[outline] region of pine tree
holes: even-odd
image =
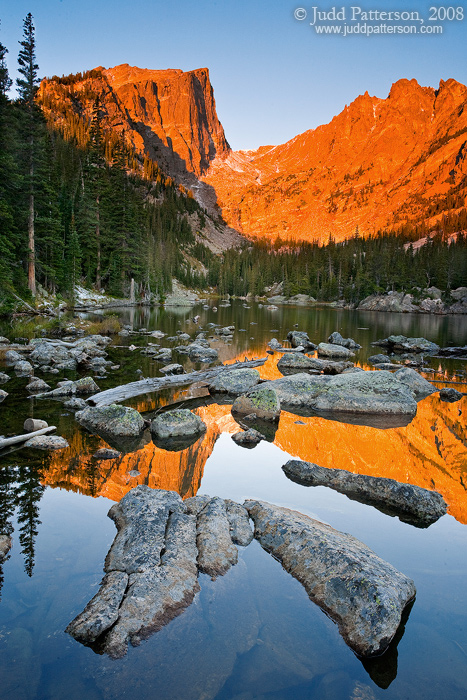
[[[24,133],[27,145],[26,156],[28,175],[28,285],[32,295],[36,296],[36,281],[35,224],[35,176],[38,122],[40,121],[40,111],[36,104],[35,99],[39,84],[38,73],[38,66],[35,55],[35,30],[31,13],[28,14],[23,23],[23,41],[19,42],[21,47],[18,58],[19,72],[22,77],[16,80],[18,89],[19,101],[23,118]]]

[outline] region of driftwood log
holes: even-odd
[[[149,378],[133,382],[100,392],[87,399],[87,403],[92,406],[105,406],[114,403],[119,403],[128,399],[145,394],[170,388],[176,388],[189,385],[198,382],[209,382],[221,372],[227,370],[249,368],[253,368],[261,366],[266,362],[267,357],[263,358],[219,366],[206,370],[195,371],[184,375],[174,375],[161,378]]]
[[[43,435],[56,430],[56,426],[51,426],[39,430],[27,433],[9,438],[0,438],[0,450],[13,445],[24,442],[28,440],[33,437]]]

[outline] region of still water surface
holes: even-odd
[[[275,436],[250,451],[234,444],[230,436],[239,430],[227,406],[201,399],[192,404],[208,426],[206,436],[181,453],[161,451],[149,440],[134,452],[99,464],[91,455],[106,442],[81,430],[60,402],[26,399],[26,379],[13,378],[4,387],[10,394],[0,407],[1,434],[19,432],[27,415],[44,418],[70,441],[70,449],[46,456],[22,448],[0,459],[0,521],[2,528],[14,527],[11,556],[3,565],[0,610],[0,698],[7,700],[110,700],[124,698],[172,700],[274,700],[463,699],[467,696],[467,527],[467,463],[466,398],[454,404],[441,403],[436,394],[419,403],[416,418],[405,428],[380,429],[344,424],[317,417],[303,418],[284,412]],[[105,516],[111,504],[139,483],[178,491],[183,497],[204,493],[235,499],[258,498],[304,512],[356,537],[415,581],[418,596],[396,641],[384,656],[363,664],[343,642],[335,625],[308,598],[302,586],[255,542],[239,551],[239,564],[215,581],[200,574],[201,591],[191,606],[162,630],[117,662],[97,654],[72,639],[62,631],[98,590],[105,556],[116,532],[113,522]],[[200,326],[210,322],[237,326],[232,344],[215,343],[222,361],[265,355],[267,343],[273,336],[282,341],[296,323],[315,342],[324,341],[334,329],[362,344],[356,360],[364,367],[367,356],[379,351],[369,343],[392,333],[425,337],[442,345],[467,343],[466,321],[461,317],[436,317],[284,307],[274,311],[238,303],[224,309],[122,310],[121,322],[174,334],[181,329],[193,335],[197,329],[189,319],[200,312]],[[293,455],[325,466],[392,478],[441,491],[449,506],[449,513],[427,529],[419,529],[323,487],[307,488],[289,481],[280,468]],[[145,376],[157,376],[160,365],[135,351],[109,347],[109,356],[122,367],[98,382],[102,389],[136,379],[139,368]],[[195,395],[189,391],[138,398],[130,404],[150,414],[169,402]],[[431,359],[429,365],[438,371],[437,380],[453,379],[466,369],[464,362]],[[264,379],[279,376],[275,356],[261,369]],[[114,345],[146,345],[147,336],[115,339]],[[189,369],[195,367],[183,357],[177,358]]]

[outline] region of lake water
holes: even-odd
[[[208,425],[205,436],[183,452],[165,452],[148,440],[138,450],[113,460],[97,462],[91,455],[106,442],[81,430],[61,402],[27,398],[26,379],[13,377],[3,388],[10,394],[0,406],[1,434],[20,433],[26,416],[44,418],[69,440],[70,448],[50,455],[22,448],[0,458],[0,526],[3,531],[13,528],[13,548],[1,572],[0,631],[0,699],[5,700],[109,700],[127,698],[170,700],[363,700],[384,699],[463,700],[467,697],[467,461],[466,398],[452,404],[441,402],[436,394],[419,403],[416,418],[405,428],[379,429],[283,413],[275,436],[250,451],[234,444],[230,435],[239,430],[230,413],[230,406],[211,403],[191,389],[142,397],[128,403],[150,414],[170,401],[185,399]],[[115,535],[115,525],[106,515],[111,505],[137,484],[177,491],[184,497],[202,493],[235,499],[258,498],[308,514],[360,539],[379,555],[414,580],[417,590],[415,602],[389,651],[380,658],[362,662],[344,643],[335,624],[309,599],[304,588],[255,542],[239,552],[239,563],[216,581],[200,574],[201,592],[182,614],[120,660],[112,660],[75,641],[63,631],[96,592],[103,574],[104,559]],[[392,333],[424,337],[445,346],[467,344],[466,317],[434,317],[281,306],[276,312],[236,302],[224,309],[131,309],[120,312],[122,322],[174,335],[178,329],[195,334],[191,316],[201,314],[200,324],[236,325],[233,343],[215,342],[221,361],[264,356],[270,338],[283,339],[296,323],[315,342],[324,341],[335,329],[363,345],[355,360],[364,367],[368,356],[380,351],[369,344]],[[427,529],[419,529],[324,487],[306,488],[288,480],[280,468],[291,457],[299,457],[321,465],[392,478],[440,491],[449,505],[449,513]],[[138,369],[146,376],[158,376],[161,365],[126,347],[108,347],[109,357],[122,367],[98,382],[102,389],[139,378]],[[465,381],[465,361],[429,359],[439,381]],[[147,336],[115,337],[113,345],[147,345]],[[264,378],[280,377],[274,356],[260,370]],[[189,369],[195,367],[182,356],[178,359]],[[43,376],[51,384],[64,377]],[[7,326],[0,333],[11,337]],[[455,387],[467,392],[467,384]]]

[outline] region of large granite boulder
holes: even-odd
[[[340,345],[347,348],[351,350],[353,349],[357,350],[362,347],[356,341],[351,338],[344,338],[339,332],[335,331],[329,336],[328,341],[329,344],[335,344]]]
[[[252,390],[247,393],[236,398],[231,410],[233,415],[246,415],[255,414],[258,419],[275,422],[279,420],[281,408],[279,399],[272,382],[267,382]]]
[[[44,450],[58,450],[70,447],[66,439],[60,436],[55,436],[43,435],[41,436],[36,436],[31,438],[24,443],[24,447],[28,448],[32,448]]]
[[[425,528],[435,522],[447,512],[447,505],[442,496],[435,491],[431,491],[411,484],[400,483],[392,479],[356,474],[338,469],[326,469],[315,464],[298,460],[290,460],[282,468],[287,477],[293,481],[305,486],[326,486],[346,495],[353,500],[376,507],[381,511],[389,515],[398,517],[403,521],[418,527]]]
[[[389,353],[394,353],[437,354],[440,348],[437,344],[420,337],[421,338],[414,338],[401,335],[392,335],[387,338],[373,342],[372,345],[387,348]]]
[[[260,380],[260,375],[257,369],[251,368],[245,368],[241,369],[234,369],[219,373],[208,386],[211,393],[224,393],[233,396],[237,396],[245,393],[258,384]]]
[[[195,362],[210,363],[218,359],[218,354],[216,350],[212,348],[201,345],[201,341],[196,343],[194,342],[187,346],[188,355],[191,361]]]
[[[306,351],[315,350],[317,346],[312,342],[310,340],[307,333],[303,331],[290,331],[287,335],[287,340],[289,340],[293,348],[296,348],[302,346]]]
[[[350,535],[336,531],[331,527],[298,512],[259,501],[246,501],[244,504],[255,524],[255,537],[265,549],[281,562],[284,568],[303,584],[311,600],[316,603],[336,622],[345,641],[356,653],[363,657],[377,656],[383,653],[397,632],[404,608],[415,597],[415,587],[413,581],[381,559],[364,544]]]
[[[282,374],[286,374],[292,371],[303,371],[316,369],[315,365],[316,361],[312,358],[310,358],[303,354],[299,353],[287,353],[282,356],[277,363],[277,367]]]

